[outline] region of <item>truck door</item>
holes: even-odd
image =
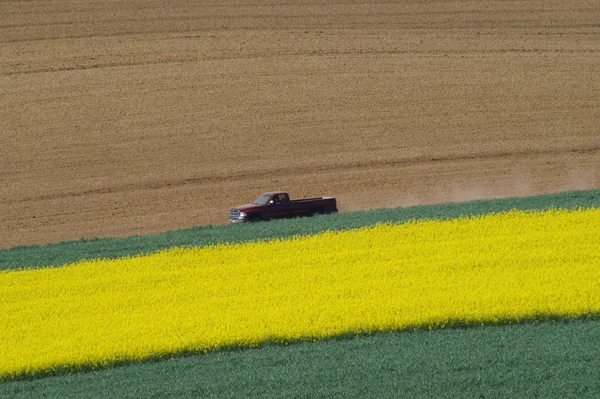
[[[270,219],[275,219],[289,217],[291,213],[289,195],[285,194],[275,194],[271,199],[268,204],[268,210],[265,215]]]

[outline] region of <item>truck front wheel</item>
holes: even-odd
[[[257,215],[253,216],[250,219],[251,222],[259,222],[263,221],[263,218],[261,216]]]

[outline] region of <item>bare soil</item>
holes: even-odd
[[[63,0],[57,1],[5,1],[0,3],[0,247],[95,237],[147,234],[204,224],[226,223],[229,207],[251,201],[263,191],[282,189],[296,196],[336,195],[341,211],[600,188],[600,4],[597,0],[467,1],[449,0],[381,2],[371,1],[269,1]]]

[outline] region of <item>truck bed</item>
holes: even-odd
[[[315,197],[313,198],[307,198],[292,200],[290,200],[290,203],[299,203],[315,201],[322,200],[326,200],[334,198],[335,197]]]

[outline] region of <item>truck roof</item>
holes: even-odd
[[[268,195],[285,194],[289,194],[285,191],[269,191],[271,192],[266,192],[262,194],[264,195]]]

